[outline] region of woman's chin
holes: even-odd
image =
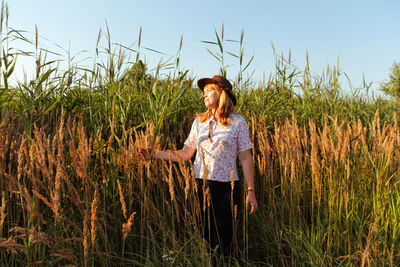
[[[209,109],[215,109],[216,107],[216,105],[214,105],[207,101],[204,101],[205,106]]]

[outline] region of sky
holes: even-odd
[[[106,24],[110,33],[111,41],[136,49],[140,28],[142,28],[141,57],[147,64],[150,71],[158,64],[176,55],[182,36],[183,42],[180,56],[181,68],[188,70],[193,78],[211,77],[219,72],[220,64],[206,49],[217,52],[217,47],[201,41],[216,41],[215,30],[219,35],[224,24],[224,39],[239,40],[243,30],[245,61],[255,56],[248,69],[253,74],[252,79],[259,82],[274,70],[275,59],[273,47],[278,55],[282,54],[287,58],[290,50],[292,64],[300,70],[304,70],[308,56],[311,73],[316,76],[321,75],[328,65],[332,67],[336,66],[339,58],[339,69],[349,77],[353,88],[361,87],[365,76],[366,82],[372,82],[372,90],[378,90],[380,84],[388,79],[393,62],[400,62],[400,0],[394,0],[339,0],[335,1],[319,0],[262,1],[258,0],[239,1],[235,0],[206,0],[198,1],[158,0],[139,1],[117,0],[110,1],[100,0],[34,0],[13,0],[8,2],[9,17],[8,24],[11,28],[26,31],[25,35],[33,40],[36,26],[39,34],[39,47],[60,53],[64,58],[68,57],[66,51],[87,62],[93,59],[100,28],[102,35],[101,46],[106,47]],[[225,62],[228,66],[228,78],[232,79],[238,72],[239,61],[226,53]],[[17,74],[25,72],[28,78],[33,75],[33,64],[23,57],[19,62]],[[226,50],[236,54],[239,50],[239,44],[225,41],[224,46]],[[349,87],[347,79],[342,79],[342,87]],[[145,47],[162,52],[161,54],[145,49]],[[17,75],[16,79],[21,79],[22,75]]]

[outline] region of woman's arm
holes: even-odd
[[[181,161],[179,160],[186,161],[191,159],[191,158],[194,154],[196,150],[188,146],[184,146],[181,150],[173,151],[154,151],[154,157],[157,159],[167,160],[171,159],[173,161]],[[149,149],[141,149],[140,153],[145,159],[149,159],[150,158],[151,150]]]
[[[252,155],[251,151],[250,149],[242,152],[239,152],[239,157],[242,167],[244,175],[246,181],[247,189],[246,208],[247,210],[250,204],[251,206],[250,214],[254,214],[257,210],[258,206],[255,194],[254,179],[254,173]]]

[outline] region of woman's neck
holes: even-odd
[[[218,121],[218,115],[216,114],[216,110],[214,109],[209,109],[209,117],[215,119],[213,120]]]

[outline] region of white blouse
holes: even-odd
[[[192,125],[190,133],[184,145],[197,150],[194,165],[194,169],[195,177],[201,179],[206,175],[206,179],[225,182],[231,182],[232,170],[234,180],[238,180],[237,170],[236,165],[237,153],[254,148],[250,139],[248,127],[246,120],[240,115],[235,113],[230,113],[230,122],[226,127],[211,118],[202,123],[196,118]]]

